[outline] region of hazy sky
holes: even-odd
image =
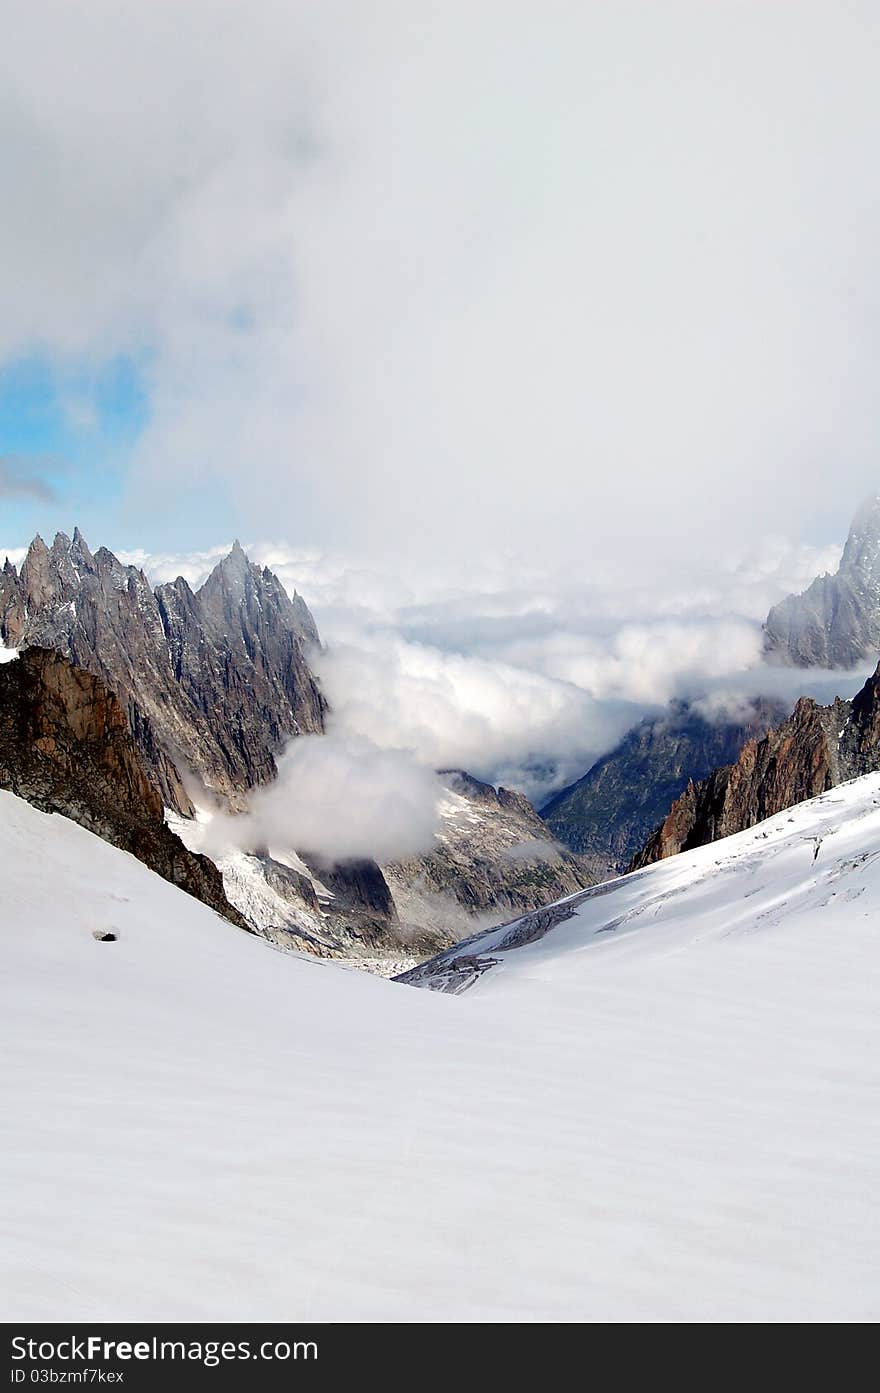
[[[0,493],[4,542],[79,522],[88,534],[119,548],[201,547],[236,533],[440,570],[499,551],[526,564],[561,558],[579,577],[616,564],[644,583],[690,558],[736,557],[767,533],[819,544],[841,540],[856,502],[878,484],[879,6],[850,0],[640,0],[503,0],[256,0],[247,6],[215,0],[6,0],[0,62],[0,265]]]

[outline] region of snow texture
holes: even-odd
[[[675,1320],[834,1321],[880,1316],[880,1175],[878,915],[880,911],[880,775],[869,775],[733,838],[665,862],[568,903],[571,916],[515,950],[516,930],[494,930],[464,951],[495,961],[462,996],[425,991],[272,950],[76,825],[0,793],[3,1064],[0,1305],[7,1320]]]

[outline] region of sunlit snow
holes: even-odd
[[[500,929],[469,948],[498,961],[459,997],[415,989],[270,949],[74,824],[0,793],[3,986],[2,1305],[6,1319],[856,1320],[880,1315],[880,1086],[878,939],[880,916],[880,775],[871,775],[726,841],[668,861],[586,897],[571,917],[528,946],[510,950]],[[95,929],[116,932],[116,942],[96,942]]]

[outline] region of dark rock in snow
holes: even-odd
[[[245,920],[228,904],[219,871],[207,857],[191,853],[164,823],[161,797],[146,773],[121,704],[100,678],[76,666],[56,651],[33,647],[23,651],[18,659],[0,666],[0,786],[46,812],[63,814],[109,842],[135,855],[155,872],[244,928]]]
[[[629,731],[615,748],[596,763],[581,779],[553,796],[541,809],[541,817],[558,840],[585,858],[597,879],[622,872],[670,807],[670,803],[684,791],[690,782],[703,779],[716,767],[734,760],[747,740],[763,734],[787,715],[785,706],[759,697],[742,710],[708,717],[695,705],[676,701],[660,716],[648,717]]]
[[[715,770],[706,780],[690,784],[632,862],[632,870],[742,830],[849,779],[880,768],[880,666],[852,701],[837,699],[827,707],[805,697],[798,702],[790,718],[760,740],[749,740],[734,763]]]
[[[183,579],[152,589],[140,569],[124,565],[104,547],[92,555],[77,528],[72,540],[59,533],[49,549],[39,536],[33,540],[19,574],[8,564],[0,575],[0,641],[9,647],[52,647],[103,679],[120,700],[149,772],[167,805],[184,814],[193,812],[188,788],[203,788],[233,807],[242,807],[244,791],[275,776],[275,756],[293,734],[322,731],[326,705],[307,662],[307,649],[318,640],[313,619],[297,595],[292,602],[273,573],[249,563],[238,543],[195,593]]]

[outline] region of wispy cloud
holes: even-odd
[[[372,858],[384,861],[430,849],[439,823],[442,787],[434,772],[410,753],[376,746],[367,740],[332,733],[324,737],[304,736],[291,742],[280,761],[277,781],[252,793],[249,812],[232,817],[216,813],[201,829],[201,846],[211,854],[220,855],[231,845],[248,850],[293,848],[333,860],[352,858]]]

